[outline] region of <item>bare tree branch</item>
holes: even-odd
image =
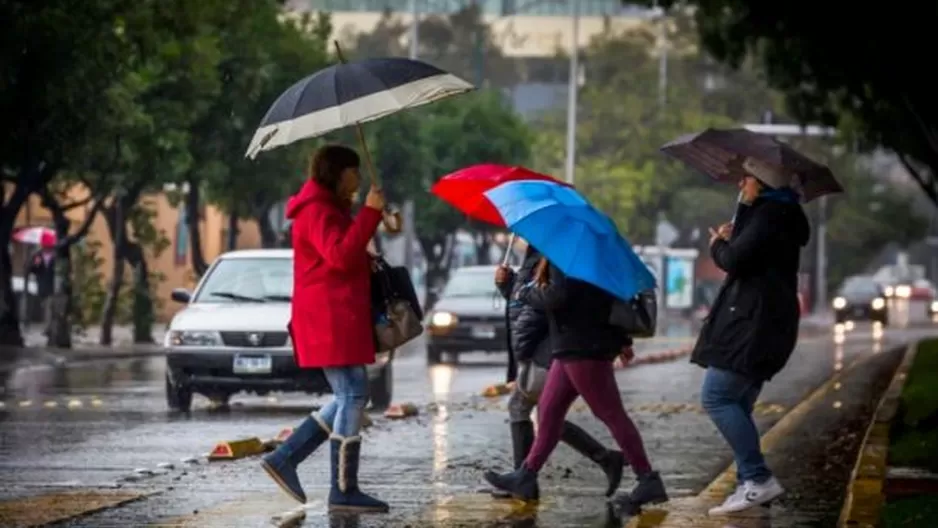
[[[77,231],[69,235],[65,238],[56,242],[55,249],[71,246],[85,237],[97,215],[103,205],[105,196],[103,194],[94,198],[95,203],[91,210],[87,213],[82,223]],[[54,197],[46,185],[42,185],[35,191],[40,197],[43,205],[53,212],[53,216],[64,216],[65,209],[57,203]]]
[[[62,210],[66,211],[74,209],[78,207],[81,207],[91,202],[91,201],[96,198],[92,195],[90,195],[86,198],[70,203],[61,205]]]
[[[906,155],[896,152],[898,158],[908,173],[916,182],[934,204],[938,207],[938,190],[936,188],[934,176],[930,174],[926,177],[917,169],[913,165]]]

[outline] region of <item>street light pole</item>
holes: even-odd
[[[410,29],[410,43],[409,58],[415,61],[418,57],[419,43],[419,9],[418,0],[411,0],[411,5],[412,23]]]
[[[572,30],[572,41],[569,64],[569,75],[567,125],[566,150],[566,167],[565,176],[568,183],[573,184],[575,180],[577,100],[578,96],[579,70],[578,58],[579,52],[579,0],[570,0],[571,6]]]

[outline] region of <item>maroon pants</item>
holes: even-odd
[[[612,361],[603,360],[559,359],[552,362],[543,391],[538,402],[538,433],[524,464],[533,471],[539,471],[560,440],[566,413],[578,396],[582,396],[594,415],[606,425],[636,474],[647,473],[651,468],[641,437],[635,425],[625,411],[614,375]]]

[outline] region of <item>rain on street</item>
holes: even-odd
[[[7,379],[0,419],[2,423],[0,462],[0,498],[13,505],[28,500],[62,501],[62,494],[106,490],[125,492],[128,503],[61,522],[66,526],[263,526],[296,507],[261,471],[256,458],[206,464],[203,457],[216,442],[251,436],[267,438],[299,422],[314,404],[328,400],[292,394],[263,397],[237,395],[228,409],[212,409],[208,401],[200,398],[189,415],[168,412],[164,399],[164,359],[156,358],[82,363],[63,368],[39,367],[14,371]],[[482,387],[504,380],[504,357],[474,353],[455,364],[427,366],[421,342],[417,342],[400,353],[394,364],[394,401],[415,403],[419,416],[394,422],[374,413],[375,425],[365,432],[363,482],[393,505],[390,516],[365,516],[348,525],[375,526],[492,525],[534,522],[508,501],[495,501],[482,492],[481,470],[511,464],[505,398],[480,397]],[[730,462],[730,454],[698,404],[702,371],[681,358],[676,361],[643,365],[619,371],[618,378],[624,399],[644,436],[652,459],[667,481],[672,498],[696,494]],[[887,328],[860,324],[804,335],[787,369],[765,388],[755,413],[764,432],[822,383],[860,360],[897,347],[928,332],[926,325],[907,326],[901,323]],[[569,448],[560,447],[545,471],[537,520],[542,526],[588,526],[607,522],[600,471],[578,459]],[[325,511],[328,466],[325,455],[317,453],[299,469],[310,499],[302,526],[331,526]],[[644,344],[638,354],[690,344],[689,330]],[[578,401],[571,418],[611,444],[609,435]],[[632,486],[627,477],[622,488]]]

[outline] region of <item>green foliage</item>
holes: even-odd
[[[651,243],[660,211],[686,235],[696,229],[704,232],[715,218],[716,209],[726,204],[721,217],[724,221],[732,214],[733,190],[716,188],[706,177],[662,155],[658,148],[682,134],[710,127],[729,127],[741,121],[757,120],[764,110],[773,108],[776,99],[751,69],[734,74],[714,64],[699,52],[691,22],[685,17],[676,17],[668,27],[670,46],[668,61],[668,82],[664,105],[659,104],[659,58],[654,55],[656,36],[652,28],[643,26],[618,33],[608,32],[596,37],[585,52],[586,84],[581,90],[577,132],[577,159],[576,187],[611,216],[633,243]],[[536,166],[545,172],[563,175],[565,151],[565,114],[558,112],[544,118],[536,148]],[[708,201],[702,208],[687,208],[698,194]],[[720,199],[720,193],[725,193],[727,200]]]
[[[101,243],[95,240],[86,239],[72,248],[73,286],[74,300],[72,304],[73,312],[73,325],[77,328],[83,329],[100,321],[106,295],[101,268],[104,260],[100,257],[100,249]]]
[[[915,74],[917,70],[901,59],[912,51],[933,48],[933,29],[938,23],[938,11],[930,2],[906,2],[888,9],[856,9],[847,20],[841,11],[812,9],[803,2],[767,2],[755,0],[710,0],[685,2],[659,1],[664,8],[674,4],[694,6],[703,45],[715,58],[734,66],[754,56],[763,67],[770,84],[784,94],[790,114],[800,122],[836,125],[844,132],[870,146],[882,146],[896,151],[913,169],[913,176],[930,199],[938,205],[938,142],[935,137],[938,109],[931,84]],[[928,169],[917,169],[915,161]]]
[[[905,383],[900,401],[899,413],[891,431],[890,440],[889,463],[894,466],[923,468],[934,472],[938,471],[938,402],[938,397],[934,389],[938,381],[938,340],[933,339],[922,342],[918,347],[917,353]]]

